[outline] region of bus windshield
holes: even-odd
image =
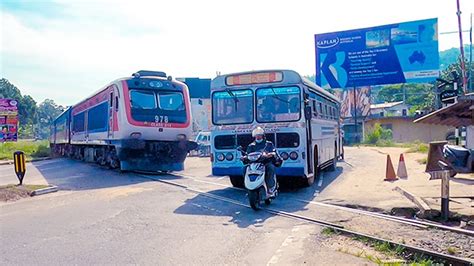
[[[244,90],[222,91],[213,93],[212,98],[212,102],[213,106],[212,110],[213,116],[213,123],[217,125],[232,124],[240,124],[251,123],[253,120],[253,91],[248,89]]]
[[[300,119],[300,107],[301,103],[300,98],[300,88],[294,86],[290,87],[266,88],[261,88],[256,91],[257,101],[257,122],[271,122],[292,121],[296,121]]]

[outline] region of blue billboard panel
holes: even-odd
[[[439,75],[439,64],[437,18],[424,20],[400,23],[354,30],[320,34],[315,34],[316,60],[316,81],[318,85],[327,88],[342,88],[399,83],[428,82],[435,80]]]

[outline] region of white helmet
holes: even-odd
[[[265,133],[264,129],[260,127],[255,128],[252,132],[252,137],[254,137],[254,138],[258,135],[262,135],[262,137]]]

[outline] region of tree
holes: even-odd
[[[38,106],[37,113],[37,122],[35,125],[35,132],[38,138],[45,139],[49,137],[50,131],[51,126],[55,119],[64,111],[64,107],[57,105],[54,101],[50,99],[46,99]]]
[[[18,104],[19,121],[20,125],[19,132],[20,137],[25,136],[20,133],[25,132],[31,132],[28,130],[26,130],[27,125],[33,125],[36,121],[36,107],[37,109],[36,103],[32,97],[28,95],[22,96],[20,90],[6,79],[2,78],[0,81],[0,98],[9,98],[17,100]],[[28,135],[25,137],[33,137]]]

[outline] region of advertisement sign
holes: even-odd
[[[437,19],[431,19],[393,24],[368,28],[321,34],[315,34],[316,62],[316,83],[324,88],[347,88],[376,85],[401,83],[422,82],[429,82],[435,80],[439,75],[438,33],[437,26]]]
[[[13,141],[17,141],[18,121],[18,112],[17,101],[12,99],[0,99],[0,142]]]
[[[348,90],[344,90],[336,89],[334,94],[341,100],[341,104],[340,111],[341,118],[352,118],[356,113],[359,118],[367,117],[370,113],[370,86],[361,87],[354,90],[352,89]]]

